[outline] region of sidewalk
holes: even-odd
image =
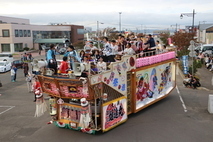
[[[199,80],[200,78],[201,87],[197,87],[197,89],[202,90],[209,91],[213,91],[213,85],[212,83],[213,73],[207,69],[206,68],[204,64],[203,63],[202,67],[197,69],[196,76],[198,76]],[[177,70],[180,75],[183,81],[184,78],[184,75],[182,70],[178,67],[178,64],[177,66]]]

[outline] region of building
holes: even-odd
[[[84,37],[84,26],[76,25],[50,24],[52,25],[31,25],[29,19],[16,18],[0,16],[0,53],[3,52],[8,52],[12,53],[22,51],[26,47],[34,49],[38,49],[40,44],[52,44],[50,43],[56,44],[56,43],[62,46],[66,44],[74,43],[79,41],[83,41]]]
[[[198,34],[198,40],[197,38],[198,42],[209,44],[213,44],[213,24],[199,24],[198,32],[197,36]]]

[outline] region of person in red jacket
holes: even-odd
[[[33,86],[34,90],[33,88],[35,97],[34,102],[36,102],[37,98],[41,97],[39,96],[42,95],[41,89],[41,85],[37,77],[35,77],[35,81]]]
[[[69,65],[67,61],[68,61],[68,57],[65,56],[64,55],[63,60],[60,65],[59,69],[61,73],[68,73]]]

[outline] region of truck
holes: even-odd
[[[51,122],[58,127],[70,129],[79,131],[91,134],[95,134],[97,132],[106,132],[120,125],[128,120],[128,116],[134,113],[136,113],[157,102],[167,97],[176,85],[176,57],[175,51],[168,52],[145,57],[137,55],[125,55],[121,57],[121,60],[114,62],[108,63],[108,69],[101,73],[94,71],[95,66],[92,61],[87,64],[87,77],[82,77],[78,75],[82,70],[82,65],[76,63],[76,71],[67,74],[47,75],[44,74],[38,75],[38,79],[41,85],[42,91],[50,96],[49,103],[49,111],[51,118]]]

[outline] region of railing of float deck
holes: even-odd
[[[167,60],[172,59],[176,57],[176,55],[175,51],[172,51],[168,52],[159,54],[146,57],[140,57],[136,59],[136,68],[137,68],[153,64],[161,62]]]

